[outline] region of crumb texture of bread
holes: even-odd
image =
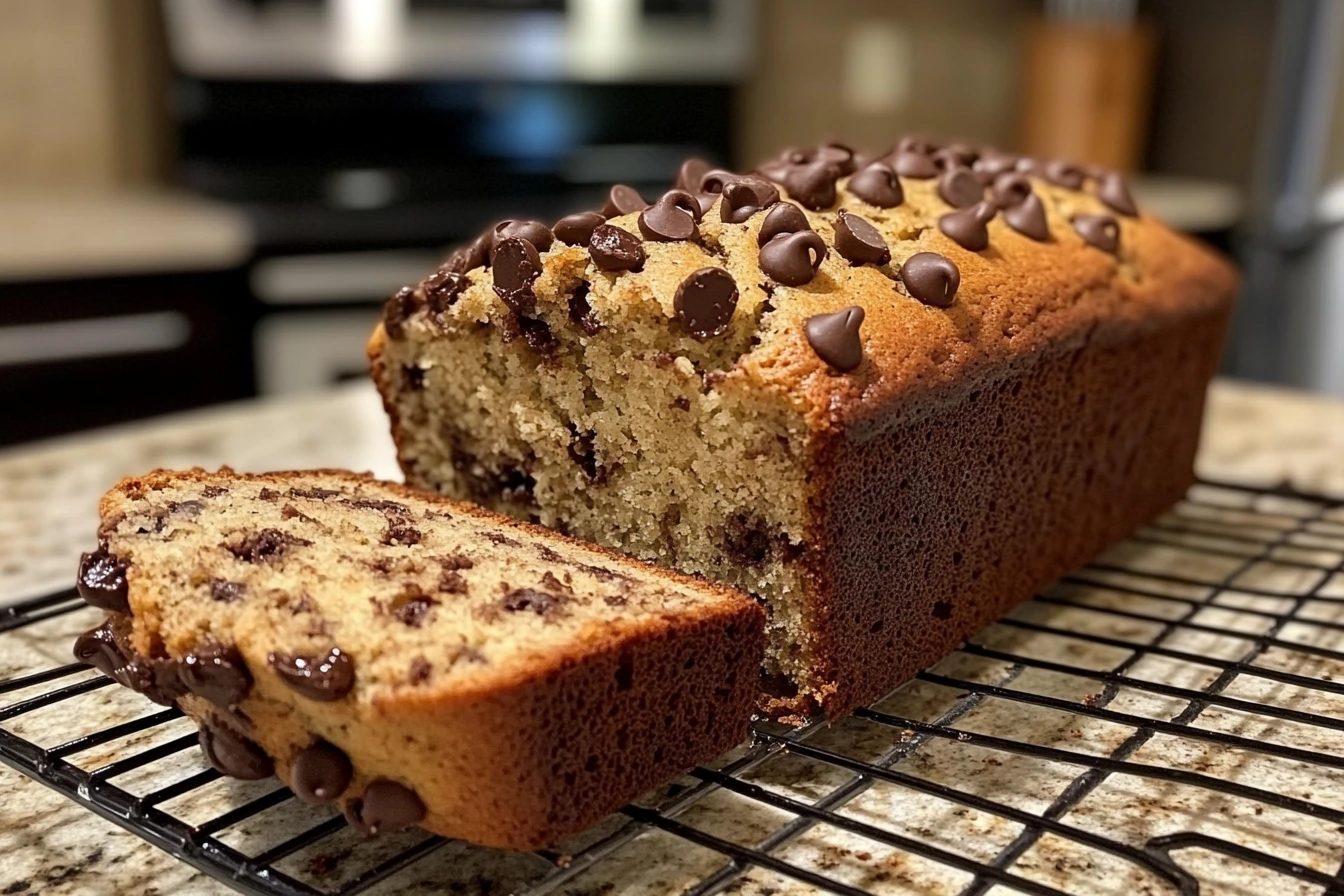
[[[102,637],[80,639],[96,666],[160,702],[176,702],[203,726],[202,743],[216,768],[243,777],[261,777],[274,768],[302,799],[341,803],[351,823],[371,833],[416,823],[445,836],[516,850],[542,847],[583,829],[643,792],[738,744],[746,734],[764,642],[764,614],[754,601],[729,589],[606,552],[460,502],[337,471],[252,474],[159,471],[123,481],[102,499],[98,575],[112,566],[124,576],[124,591]]]
[[[878,697],[1000,612],[1175,501],[1191,478],[1204,390],[1217,364],[1237,277],[1224,260],[1136,210],[1119,175],[957,144],[906,138],[888,153],[862,155],[836,145],[790,150],[745,176],[684,165],[674,189],[645,208],[618,187],[600,217],[611,230],[517,222],[502,224],[391,301],[368,347],[407,481],[749,592],[769,609],[761,707],[783,719],[839,714]],[[705,267],[728,273],[737,289],[727,315],[693,288]],[[519,241],[533,247],[535,265],[518,267]]]

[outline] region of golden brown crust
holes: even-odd
[[[746,734],[763,643],[763,613],[755,603],[730,589],[646,564],[462,502],[338,470],[253,474],[196,471],[157,471],[124,479],[102,498],[100,536],[114,555],[128,562],[129,603],[134,623],[129,642],[135,653],[164,662],[179,662],[201,642],[200,612],[214,618],[207,641],[225,641],[251,672],[252,685],[234,713],[188,693],[179,700],[184,711],[212,730],[225,730],[263,747],[287,781],[297,753],[320,738],[340,748],[352,763],[355,777],[341,799],[347,805],[360,800],[371,781],[386,777],[412,788],[428,809],[422,826],[447,836],[513,849],[534,849],[576,832],[661,782],[737,744]],[[173,488],[176,500],[207,485],[227,487],[229,497],[199,499],[265,502],[243,496],[246,486],[312,486],[407,502],[410,507],[478,521],[494,536],[549,548],[550,570],[564,576],[570,556],[586,570],[599,567],[633,597],[634,578],[675,586],[698,602],[659,603],[656,613],[619,603],[577,633],[463,676],[359,682],[347,697],[330,703],[305,699],[270,671],[271,652],[293,652],[284,632],[288,609],[275,621],[269,604],[239,611],[226,626],[208,603],[183,611],[183,594],[166,593],[172,578],[139,562],[145,542],[191,543],[190,527],[163,534],[126,521],[166,501],[154,493]],[[364,652],[356,668],[373,669],[379,659]],[[388,640],[383,652],[394,655],[399,643]],[[205,568],[210,562],[200,550],[195,555]]]

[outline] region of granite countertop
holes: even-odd
[[[0,453],[0,526],[0,595],[34,594],[69,581],[78,551],[86,549],[95,527],[95,498],[118,476],[160,466],[229,464],[240,469],[342,466],[395,476],[396,467],[377,398],[365,383],[303,399],[253,403],[191,414],[163,422],[122,428]],[[0,804],[6,808],[0,827],[0,894],[220,894],[232,891],[40,785],[0,767]],[[1296,393],[1221,381],[1211,391],[1199,471],[1206,477],[1252,483],[1289,483],[1301,490],[1344,495],[1344,405]],[[55,646],[18,640],[0,644],[0,678],[51,653],[48,663],[60,661]]]

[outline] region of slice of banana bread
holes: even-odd
[[[672,190],[649,203],[628,187],[614,187],[605,207],[556,222],[505,221],[388,303],[369,350],[408,480],[658,562],[719,579],[765,600],[770,612],[764,707],[785,717],[839,713],[881,695],[1013,605],[1176,501],[1190,482],[1206,384],[1216,368],[1237,277],[1223,260],[1136,210],[1122,177],[1110,171],[909,137],[887,152],[862,154],[836,144],[790,150],[745,176],[685,163]]]
[[[746,734],[764,642],[762,609],[741,593],[605,552],[468,505],[335,470],[254,475],[194,470],[124,479],[102,499],[99,549],[81,563],[79,589],[89,602],[111,612],[107,624],[79,638],[76,655],[161,704],[175,703],[201,724],[201,745],[217,770],[248,779],[279,772],[301,800],[341,803],[351,823],[371,833],[417,823],[443,835],[506,848],[537,848],[573,834],[645,791],[738,744]]]

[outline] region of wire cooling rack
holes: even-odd
[[[67,590],[0,611],[0,651],[34,657],[34,667],[0,684],[0,759],[245,894],[334,894],[417,891],[477,893],[875,893],[1184,894],[1344,894],[1344,501],[1205,481],[1160,520],[978,634],[959,651],[881,701],[833,725],[755,726],[751,743],[617,813],[593,830],[551,851],[503,854],[415,831],[369,840],[350,830],[339,815],[299,804],[277,783],[226,780],[199,759],[194,730],[180,712],[153,707],[85,666],[41,663],[99,617]]]

